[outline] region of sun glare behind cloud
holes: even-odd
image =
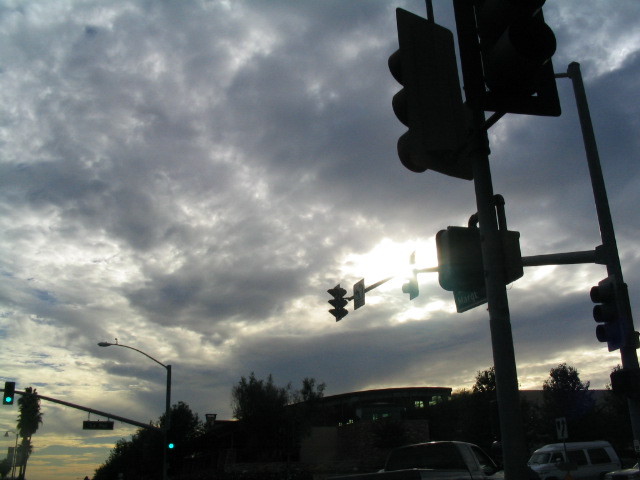
[[[432,237],[428,239],[415,239],[402,242],[397,242],[387,238],[382,239],[373,249],[364,254],[349,254],[344,260],[342,270],[342,278],[348,279],[352,278],[357,279],[364,278],[367,286],[392,276],[393,279],[377,288],[378,293],[397,289],[411,274],[413,267],[418,269],[437,266],[437,255],[434,237]],[[410,264],[410,256],[415,250],[415,265]]]

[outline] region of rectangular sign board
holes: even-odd
[[[83,421],[83,430],[114,430],[114,421]]]
[[[365,305],[365,290],[364,279],[359,280],[361,281],[356,282],[353,286],[354,306],[354,310],[359,308]]]
[[[453,291],[457,312],[461,313],[474,308],[487,302],[486,290],[484,288],[472,291]]]

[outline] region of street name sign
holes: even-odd
[[[114,421],[83,421],[83,430],[114,430]]]
[[[487,297],[485,287],[480,289],[471,291],[454,291],[453,293],[457,311],[459,313],[467,311],[487,302]]]

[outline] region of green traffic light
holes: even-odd
[[[168,444],[168,448],[171,449],[173,449],[175,445],[173,444],[175,443],[171,442]]]
[[[11,382],[7,381],[4,385],[3,396],[3,402],[2,400],[3,405],[13,405],[15,393],[15,382]]]

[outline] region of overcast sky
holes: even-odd
[[[118,342],[140,349],[173,368],[173,402],[185,401],[197,414],[231,418],[230,391],[242,375],[273,376],[276,384],[299,386],[305,376],[327,383],[325,395],[392,386],[442,386],[470,389],[476,373],[493,365],[486,305],[458,315],[451,294],[439,288],[436,274],[420,274],[420,296],[412,301],[401,291],[401,277],[367,294],[367,305],[337,323],[329,313],[327,289],[339,283],[348,290],[363,276],[367,285],[403,271],[415,249],[419,268],[437,265],[434,234],[450,225],[464,225],[476,210],[473,183],[431,172],[416,174],[404,169],[396,155],[396,140],[405,130],[391,110],[391,96],[400,88],[388,71],[387,58],[398,47],[394,8],[401,6],[424,17],[424,0],[377,0],[308,1],[0,0],[0,359],[2,380],[16,380],[19,391],[33,385],[41,394],[142,421],[157,420],[164,408],[165,370],[142,355],[120,347],[98,348],[98,341]],[[557,36],[556,72],[563,72],[573,60],[581,63],[626,279],[635,311],[639,305],[640,105],[640,3],[635,0],[565,0],[546,4],[545,17]],[[563,113],[559,118],[508,115],[490,130],[494,191],[504,195],[509,228],[520,232],[523,255],[589,250],[601,243],[571,82],[557,80]],[[620,357],[596,340],[589,289],[606,275],[603,265],[529,267],[508,289],[520,387],[539,389],[553,366],[566,361],[594,388],[603,388]],[[34,438],[35,450],[29,465],[30,480],[84,478],[103,462],[114,442],[135,430],[117,422],[114,432],[81,431],[85,413],[43,402],[44,424]],[[435,0],[435,21],[455,31],[451,1]],[[0,427],[15,431],[16,406],[0,409]],[[16,439],[1,437],[0,456]]]

